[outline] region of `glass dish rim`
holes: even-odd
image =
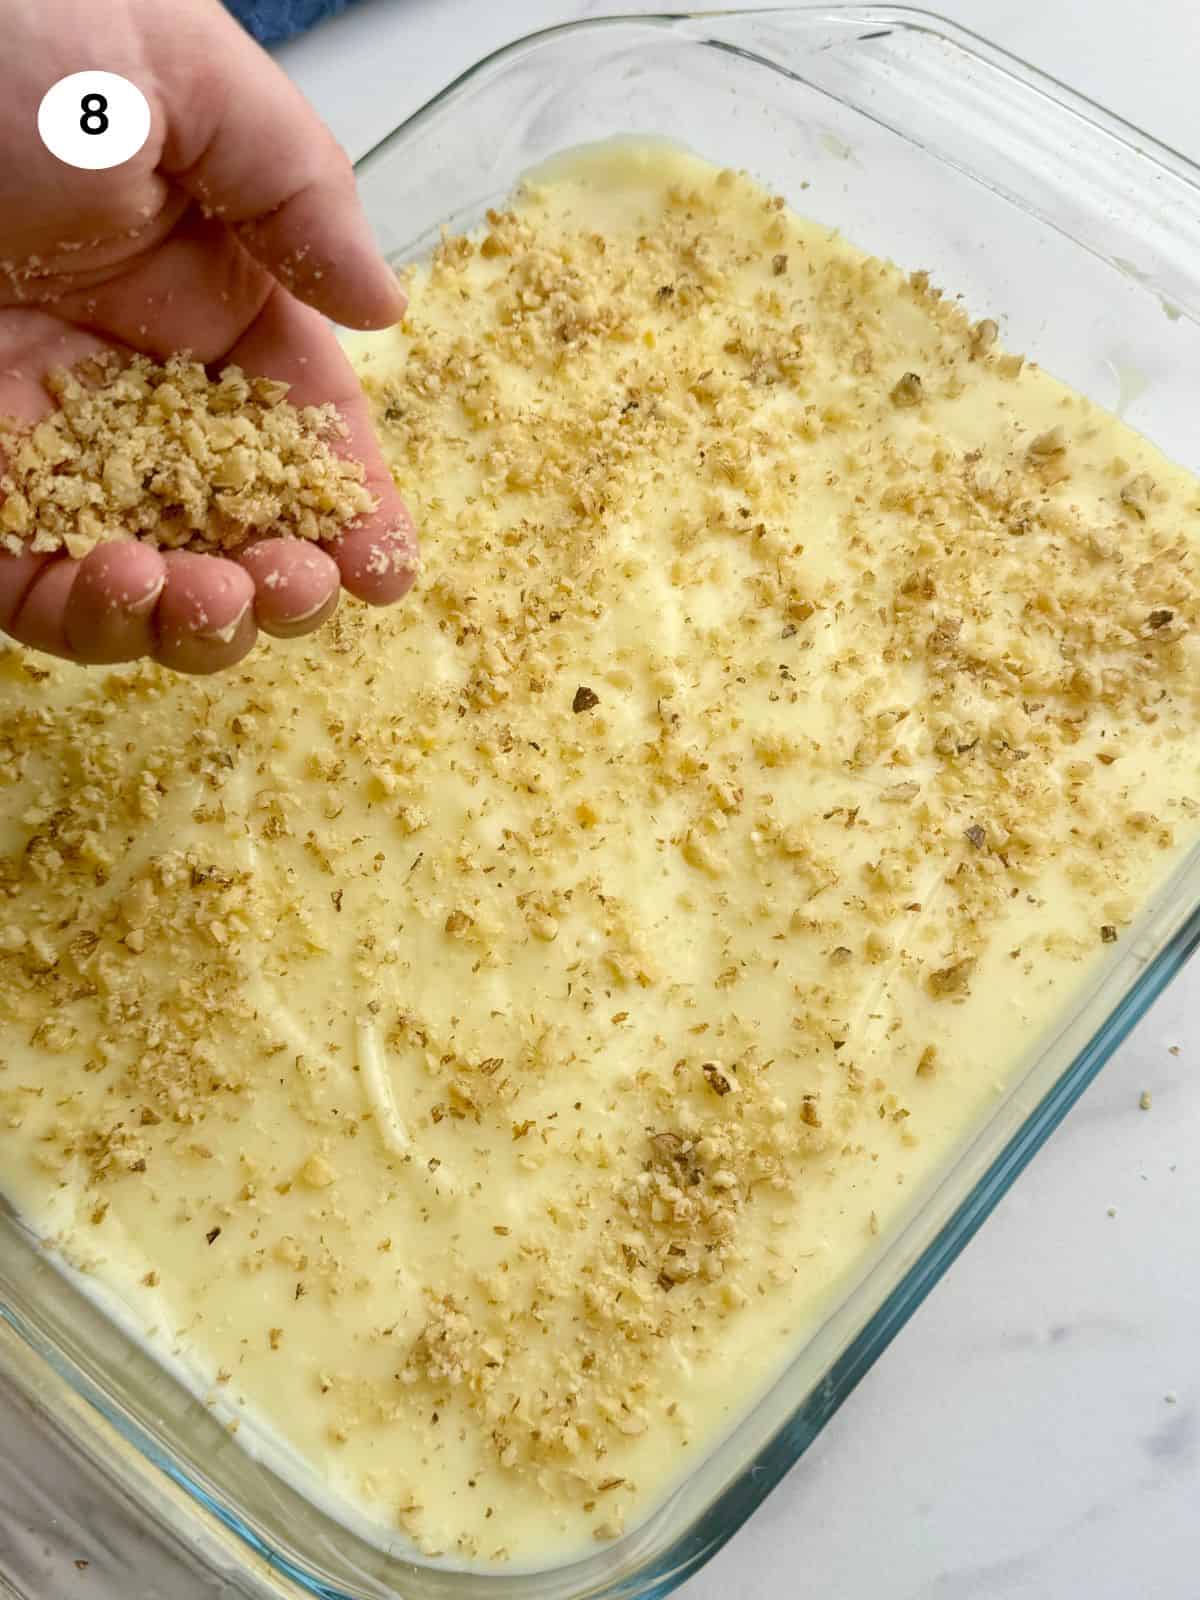
[[[1200,901],[1185,915],[1128,989],[961,1198],[902,1276],[822,1375],[819,1402],[810,1395],[780,1421],[768,1442],[645,1569],[623,1576],[606,1592],[610,1600],[660,1600],[696,1573],[739,1529],[787,1473],[922,1302],[1133,1027],[1200,945]],[[884,26],[945,41],[1080,117],[1100,133],[1187,184],[1200,204],[1200,164],[985,36],[926,7],[905,5],[841,3],[735,5],[709,9],[606,14],[530,31],[481,57],[373,144],[353,165],[360,175],[492,69],[518,59],[551,40],[633,26],[668,31],[718,21],[795,18],[849,25]],[[345,1590],[320,1578],[264,1539],[231,1504],[213,1494],[135,1419],[128,1419],[89,1375],[75,1371],[23,1317],[0,1301],[0,1318],[64,1386],[102,1416],[137,1453],[181,1489],[190,1505],[234,1534],[239,1544],[303,1592],[328,1600],[350,1600]],[[747,50],[743,54],[775,72],[788,73],[783,62]],[[724,40],[696,38],[694,42],[729,49]],[[520,1574],[527,1582],[536,1583],[538,1574]],[[802,1439],[792,1434],[803,1418]]]
[[[860,4],[855,0],[805,0],[801,3],[733,5],[708,8],[635,12],[613,12],[537,28],[493,49],[469,65],[367,149],[352,163],[356,177],[369,169],[393,145],[409,135],[488,70],[553,39],[633,25],[669,30],[685,25],[732,19],[802,17],[869,24],[879,23],[954,41],[974,55],[1085,116],[1086,120],[1135,151],[1138,156],[1155,162],[1200,189],[1200,164],[1121,115],[981,33],[930,7],[905,4]],[[776,71],[787,70],[767,57],[758,57],[760,64]]]

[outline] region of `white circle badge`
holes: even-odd
[[[39,134],[46,148],[61,161],[78,169],[100,170],[116,167],[136,156],[148,139],[151,126],[151,111],[147,99],[136,85],[117,74],[101,71],[82,71],[62,78],[47,91],[40,104],[37,121]]]

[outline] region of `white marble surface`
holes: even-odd
[[[786,1600],[797,1594],[844,1600],[1193,1600],[1200,1591],[1200,967],[1193,967],[1159,1003],[793,1473],[738,1536],[685,1590],[687,1600]],[[618,8],[592,0],[361,0],[351,13],[279,55],[354,156],[486,50],[532,28]],[[942,0],[942,10],[1097,99],[1197,159],[1194,0]],[[161,1542],[132,1542],[118,1512],[100,1506],[94,1486],[69,1479],[35,1426],[6,1409],[0,1393],[0,1568],[19,1542],[32,1600],[79,1596],[188,1599],[231,1593],[220,1581],[206,1581]],[[66,1537],[60,1506],[76,1508]],[[1142,1090],[1153,1093],[1152,1110],[1138,1109]]]

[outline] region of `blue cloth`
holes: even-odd
[[[302,32],[321,20],[344,10],[351,0],[225,0],[229,10],[260,43],[267,44],[279,42]]]

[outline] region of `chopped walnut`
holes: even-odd
[[[934,971],[929,974],[927,985],[931,994],[936,998],[962,997],[967,994],[970,980],[976,965],[974,958],[965,958],[948,966]]]
[[[993,319],[985,318],[976,323],[971,330],[969,343],[971,359],[976,360],[986,355],[996,343],[999,332],[998,324]]]
[[[1055,426],[1036,435],[1029,444],[1027,452],[1031,461],[1038,464],[1043,464],[1064,453],[1067,447],[1066,435],[1061,424]]]
[[[715,1062],[707,1062],[702,1064],[701,1070],[709,1087],[716,1095],[721,1096],[727,1095],[733,1087],[731,1080],[721,1069],[719,1064]]]
[[[1154,480],[1146,473],[1139,473],[1122,486],[1120,496],[1122,506],[1141,520],[1145,519],[1148,514],[1155,488]]]
[[[307,1158],[300,1170],[300,1177],[305,1184],[314,1189],[323,1189],[335,1182],[336,1173],[325,1157],[315,1152]]]
[[[201,364],[181,355],[160,364],[138,355],[122,366],[115,358],[94,358],[75,372],[57,371],[46,382],[60,409],[14,440],[0,483],[0,544],[11,553],[65,551],[77,559],[102,542],[134,538],[167,548],[213,551],[234,548],[261,531],[308,540],[332,539],[377,503],[366,487],[364,466],[337,453],[329,441],[345,437],[345,426],[332,406],[295,408],[287,399],[289,385],[226,368],[218,380],[210,380]]]
[[[924,397],[924,389],[921,377],[916,372],[908,371],[901,377],[891,390],[891,398],[894,405],[901,408],[910,408],[919,405]]]

